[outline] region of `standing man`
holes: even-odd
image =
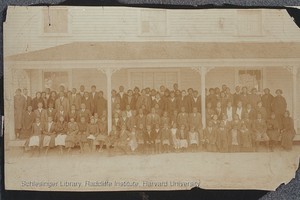
[[[103,91],[99,91],[97,100],[96,101],[96,111],[100,117],[101,116],[105,113],[102,113],[107,110],[107,101],[104,97],[103,95]]]
[[[266,109],[267,113],[267,118],[269,118],[271,114],[272,110],[272,104],[274,97],[271,93],[270,95],[270,90],[269,88],[265,88],[264,90],[264,94],[261,99],[262,101],[262,106]]]
[[[19,138],[21,129],[22,129],[22,125],[23,113],[26,108],[25,107],[26,105],[25,98],[22,94],[21,96],[21,89],[17,89],[14,98],[14,112],[15,128],[15,132],[17,140]]]
[[[281,89],[277,89],[275,93],[276,93],[276,95],[272,103],[272,110],[275,114],[277,119],[278,119],[280,123],[280,127],[282,127],[282,121],[284,114],[287,109],[287,105],[286,100],[282,95],[282,93],[283,93]]]
[[[119,86],[119,93],[117,95],[120,100],[120,108],[123,112],[125,110],[126,106],[126,96],[127,96],[125,92],[124,93],[124,88],[123,86]]]
[[[32,99],[29,95],[28,97],[28,92],[27,88],[24,88],[23,91],[23,95],[25,98],[25,109],[23,110],[27,110],[28,108],[28,106],[32,106]]]
[[[90,96],[91,106],[90,110],[92,114],[92,115],[97,112],[96,104],[97,104],[98,95],[96,91],[96,86],[94,85],[91,86],[91,91]]]
[[[70,108],[69,105],[69,100],[64,96],[64,92],[62,91],[59,92],[59,97],[60,98],[56,99],[55,104],[55,108],[57,109],[61,107],[59,106],[63,106],[65,112],[68,113]]]
[[[69,98],[69,106],[72,107],[70,106],[75,105],[76,110],[79,110],[80,106],[80,97],[77,93],[76,95],[76,88],[73,88],[72,91],[72,93]]]

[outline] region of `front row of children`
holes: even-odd
[[[192,152],[200,151],[217,152],[249,152],[257,150],[260,142],[264,142],[268,148],[270,143],[271,151],[279,140],[279,130],[275,127],[268,127],[267,131],[260,122],[260,117],[255,125],[255,133],[253,130],[253,123],[250,128],[246,120],[235,124],[233,120],[229,127],[224,121],[220,121],[216,127],[214,121],[209,121],[207,127],[202,130],[196,130],[195,127],[189,127],[189,129],[183,125],[178,128],[175,122],[170,129],[167,123],[161,127],[158,123],[153,127],[149,125],[137,127],[134,126],[131,131],[127,130],[125,125],[119,130],[113,125],[110,134],[106,134],[106,121],[103,120],[104,124],[96,123],[95,117],[91,117],[90,123],[87,123],[84,117],[81,117],[79,123],[75,122],[74,118],[70,118],[70,122],[65,122],[63,117],[59,118],[59,122],[54,123],[52,117],[48,117],[48,121],[43,124],[38,117],[33,125],[32,136],[26,142],[25,149],[32,151],[32,155],[37,150],[39,154],[42,149],[45,149],[45,155],[52,147],[58,147],[61,155],[66,148],[68,152],[76,146],[80,146],[80,152],[84,152],[85,150],[102,152],[104,145],[110,154],[112,150],[118,149],[125,153],[159,153],[191,151]]]

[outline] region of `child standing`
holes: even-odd
[[[98,126],[95,121],[95,118],[92,116],[90,119],[90,123],[87,127],[88,138],[87,136],[87,138],[90,149],[90,151],[94,151],[95,149],[95,143],[96,137],[97,137],[99,133],[99,129]]]
[[[78,143],[78,139],[77,134],[79,130],[77,122],[76,122],[74,117],[70,117],[70,122],[68,124],[68,129],[67,136],[65,140],[65,147],[68,148],[68,153],[70,152],[71,148],[72,148]]]
[[[145,149],[147,154],[149,153],[153,153],[154,151],[154,142],[153,138],[154,138],[152,134],[152,130],[151,125],[147,125],[146,127],[146,131],[144,133],[144,137]]]
[[[241,144],[241,151],[244,152],[251,152],[253,150],[252,147],[252,134],[251,132],[247,127],[246,123],[242,123],[241,126],[240,132]]]
[[[184,152],[188,147],[187,132],[187,131],[184,124],[183,123],[180,127],[179,134],[178,132],[179,144],[179,148]]]
[[[179,141],[179,132],[177,128],[177,124],[175,123],[173,123],[171,130],[171,142],[173,147],[175,151],[176,152],[177,152],[180,146]]]
[[[161,131],[161,139],[162,143],[163,153],[167,153],[169,152],[170,140],[171,132],[169,128],[167,123],[166,122],[163,126],[163,127]]]
[[[159,153],[160,155],[161,151],[161,133],[159,124],[156,124],[154,129],[153,130],[153,136],[155,143],[155,153]]]
[[[87,143],[88,145],[88,139],[87,141],[88,134],[87,130],[88,124],[87,125],[86,119],[83,115],[80,119],[80,122],[78,124],[78,135],[80,139],[79,141],[80,147],[80,152],[83,153],[84,151],[84,147]]]
[[[228,130],[226,129],[224,121],[222,121],[220,122],[220,126],[217,130],[217,146],[220,152],[228,152]]]
[[[274,147],[275,147],[279,140],[280,134],[280,129],[278,119],[277,121],[275,113],[271,113],[270,117],[271,118],[267,120],[267,134],[270,140],[269,143],[271,152],[272,151],[274,151]]]
[[[189,133],[189,145],[191,149],[192,152],[195,152],[197,149],[197,147],[199,143],[199,138],[198,133],[199,132],[195,131],[195,127],[193,126],[191,126]]]
[[[133,126],[129,136],[129,140],[128,144],[130,148],[131,152],[135,152],[136,148],[137,150],[138,145],[137,140],[137,135],[136,128],[134,125],[134,128]]]
[[[234,125],[232,129],[231,129],[229,133],[230,133],[228,139],[229,147],[229,151],[232,152],[238,152],[240,151],[239,146],[240,148],[240,135],[238,127],[238,125]]]
[[[209,120],[208,125],[204,130],[204,138],[206,150],[209,152],[215,152],[217,151],[216,142],[217,136],[216,132],[216,128],[213,127],[213,123],[214,122],[210,121]]]

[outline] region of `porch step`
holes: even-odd
[[[8,142],[8,146],[11,147],[21,147],[25,145],[26,140],[11,140],[9,141]]]

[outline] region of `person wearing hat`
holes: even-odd
[[[275,114],[277,119],[279,119],[280,125],[281,128],[282,126],[282,122],[283,116],[287,108],[287,104],[286,100],[282,95],[283,93],[281,89],[277,89],[275,93],[276,93],[276,96],[275,96],[271,106],[272,108],[272,110]]]
[[[264,91],[264,93],[261,98],[262,104],[262,106],[266,109],[267,113],[267,118],[269,118],[271,114],[272,110],[272,106],[271,105],[273,101],[274,97],[271,93],[270,95],[270,90],[269,88],[265,88]]]

